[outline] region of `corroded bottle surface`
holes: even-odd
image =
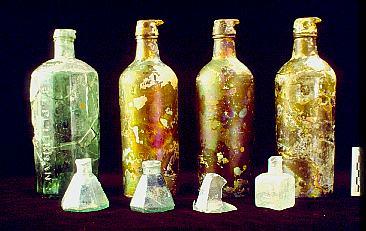
[[[214,44],[213,58],[200,72],[196,80],[196,85],[198,94],[200,137],[199,170],[199,181],[201,183],[206,173],[216,173],[224,177],[228,181],[223,190],[223,196],[242,196],[248,193],[251,175],[251,162],[250,157],[253,151],[253,142],[254,138],[253,129],[254,105],[254,83],[253,76],[248,68],[236,58],[235,47],[235,36],[236,32],[234,26],[240,22],[235,19],[221,19],[214,22],[213,32]]]
[[[157,160],[161,161],[162,174],[171,192],[174,194],[176,190],[176,182],[178,170],[179,147],[178,138],[178,81],[176,76],[172,69],[166,65],[160,60],[157,40],[158,36],[158,31],[157,27],[163,23],[161,20],[138,20],[136,28],[136,33],[137,47],[135,60],[125,69],[120,78],[119,83],[119,87],[120,93],[119,98],[121,118],[122,151],[124,194],[127,196],[132,197],[142,173],[142,161],[147,160]]]
[[[279,70],[275,80],[276,129],[277,141],[277,150],[279,154],[283,156],[284,164],[284,171],[295,176],[296,184],[296,197],[318,197],[326,195],[333,192],[335,143],[334,144],[336,76],[331,67],[323,60],[318,55],[316,43],[317,30],[316,25],[321,19],[314,17],[308,18],[299,18],[294,21],[294,46],[291,59]]]
[[[99,91],[98,76],[95,70],[87,64],[75,58],[74,51],[74,47],[75,31],[68,29],[56,29],[54,33],[55,51],[55,58],[44,63],[33,72],[31,76],[30,95],[32,118],[32,122],[34,130],[34,136],[33,140],[36,175],[36,191],[42,194],[53,196],[61,196],[66,189],[71,179],[72,175],[76,172],[75,159],[82,158],[91,158],[93,166],[94,175],[98,173],[99,150]]]

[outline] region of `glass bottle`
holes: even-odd
[[[135,59],[123,72],[120,77],[119,84],[119,99],[121,118],[122,154],[124,196],[132,197],[142,173],[142,161],[147,160],[157,160],[161,161],[162,174],[164,177],[168,187],[174,195],[176,191],[176,182],[178,170],[179,147],[178,138],[178,80],[172,69],[160,60],[157,40],[158,36],[158,31],[157,26],[163,24],[163,20],[138,20],[136,27],[136,34],[137,46]]]
[[[297,18],[294,23],[294,45],[291,59],[278,71],[275,80],[276,130],[277,142],[277,150],[279,154],[283,156],[284,164],[284,171],[295,176],[296,184],[296,197],[321,197],[333,192],[335,143],[334,137],[335,121],[335,109],[336,75],[330,66],[323,60],[319,57],[316,44],[317,32],[316,24],[321,21],[318,17]]]
[[[54,32],[54,58],[44,63],[40,66],[31,74],[30,97],[32,120],[34,131],[33,141],[36,177],[36,191],[41,194],[51,196],[62,196],[66,189],[76,168],[74,163],[76,158],[84,158],[88,157],[92,159],[93,170],[94,174],[98,174],[99,148],[99,88],[97,72],[87,64],[82,61],[75,58],[74,49],[75,30],[67,29],[56,29]]]
[[[248,193],[249,189],[251,173],[251,162],[250,157],[253,151],[253,142],[254,138],[253,129],[254,105],[254,81],[253,76],[249,69],[236,58],[235,45],[235,37],[236,33],[234,26],[240,22],[236,19],[220,19],[214,21],[213,33],[214,47],[212,60],[201,70],[196,80],[196,86],[198,95],[200,138],[199,169],[199,180],[201,184],[206,173],[216,173],[224,177],[228,181],[223,190],[223,196],[232,196],[239,197]]]
[[[109,201],[100,183],[97,178],[92,172],[91,159],[89,158],[84,158],[82,159],[76,159],[75,162],[77,169],[76,173],[74,174],[66,191],[63,197],[61,202],[61,206],[64,211],[75,212],[89,212],[98,211],[109,207]]]
[[[282,166],[282,161],[283,161],[281,156],[273,156],[268,159],[268,172],[258,175],[255,179],[255,205],[258,207],[270,208],[276,210],[281,210],[295,206],[295,180],[293,176],[289,174],[283,173]]]
[[[148,213],[163,212],[173,210],[175,206],[171,193],[167,187],[164,178],[161,173],[161,161],[155,160],[148,160],[142,162],[143,175],[140,178],[133,196],[131,200],[130,205],[131,210],[139,212]]]

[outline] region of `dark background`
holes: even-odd
[[[161,59],[175,71],[179,80],[180,163],[183,172],[195,170],[198,145],[198,133],[195,106],[195,78],[202,67],[211,59],[213,43],[211,36],[213,20],[220,18],[237,18],[241,21],[237,28],[237,56],[254,74],[256,86],[256,141],[253,159],[257,172],[266,170],[266,159],[275,153],[274,90],[274,78],[277,71],[291,56],[293,42],[292,27],[295,17],[318,16],[324,21],[318,25],[318,48],[320,56],[332,66],[337,75],[336,146],[335,174],[337,184],[337,173],[342,172],[349,174],[351,162],[351,147],[365,144],[360,118],[365,118],[365,114],[361,114],[361,104],[365,103],[360,93],[365,83],[360,71],[362,39],[359,34],[361,5],[356,1],[299,1],[290,0],[286,1],[236,1],[207,2],[171,1],[128,1],[116,4],[104,0],[99,3],[83,2],[50,1],[46,3],[27,3],[20,1],[0,1],[0,64],[1,68],[0,85],[0,112],[1,118],[0,129],[0,176],[33,175],[33,148],[31,140],[33,133],[30,120],[29,92],[30,74],[36,67],[53,56],[53,30],[57,28],[71,28],[77,30],[77,38],[75,42],[76,57],[86,62],[96,69],[99,74],[100,82],[101,150],[100,171],[121,173],[121,151],[118,97],[118,79],[123,70],[133,61],[135,53],[135,44],[134,33],[137,19],[162,18],[166,23],[160,27],[159,44]]]

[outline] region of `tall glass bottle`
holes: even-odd
[[[295,176],[296,184],[296,197],[320,197],[333,192],[335,143],[334,144],[336,76],[331,67],[323,60],[319,57],[316,44],[317,32],[316,24],[321,21],[318,17],[297,18],[294,23],[294,45],[291,59],[280,69],[275,79],[275,102],[277,114],[276,119],[277,149],[278,153],[283,156],[285,172],[290,173]]]
[[[248,193],[251,177],[251,162],[250,157],[253,151],[253,142],[254,138],[253,129],[254,105],[254,81],[253,76],[249,69],[236,58],[235,45],[235,37],[236,33],[234,26],[240,22],[236,19],[222,19],[214,21],[213,33],[214,47],[212,60],[201,70],[196,80],[196,84],[199,100],[200,150],[199,157],[199,180],[201,184],[206,173],[213,172],[222,176],[228,181],[223,190],[223,195],[240,197]]]
[[[74,49],[75,30],[67,29],[56,29],[53,36],[54,40],[54,58],[44,63],[40,66],[31,74],[30,95],[32,122],[34,130],[34,136],[33,140],[36,176],[36,191],[44,195],[55,196],[62,196],[68,185],[72,176],[76,171],[75,160],[81,158],[91,158],[94,174],[98,174],[99,148],[99,88],[97,72],[87,64],[82,61],[75,58]]]
[[[161,161],[162,174],[170,190],[174,194],[176,191],[176,182],[178,170],[179,153],[178,132],[178,80],[172,69],[160,60],[157,40],[158,36],[158,31],[157,26],[163,24],[163,20],[138,20],[136,27],[136,34],[137,46],[135,59],[123,72],[120,77],[119,84],[119,97],[121,120],[122,152],[124,195],[129,197],[133,196],[135,189],[142,174],[142,161],[147,160],[157,160]]]

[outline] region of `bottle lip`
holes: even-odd
[[[317,33],[293,33],[293,37],[296,38],[313,37],[317,37]]]
[[[158,26],[162,25],[164,22],[163,20],[157,19],[148,19],[146,20],[138,20],[136,24],[136,26],[135,35],[136,39],[147,38],[158,38],[159,32],[158,30]]]
[[[283,159],[282,156],[271,156],[268,160],[268,173],[273,174],[281,174],[283,173],[282,166]]]
[[[147,161],[143,161],[142,164],[143,173],[146,174],[160,174],[161,172],[161,161],[157,160],[145,160]]]
[[[83,158],[81,159],[77,159],[76,158],[75,163],[77,167],[77,172],[80,173],[90,173],[92,172],[91,159],[92,158]]]
[[[215,38],[230,37],[235,37],[236,33],[235,26],[241,22],[237,19],[216,19],[218,20],[214,20],[214,23],[212,32],[212,36],[215,40]]]
[[[161,165],[161,161],[157,160],[147,160],[142,162],[142,167],[151,168],[160,167]]]
[[[230,38],[236,38],[236,35],[234,34],[219,34],[215,35],[212,35],[212,38],[215,39]]]
[[[60,38],[67,38],[73,40],[76,38],[76,30],[72,29],[55,29],[53,34],[53,38],[55,39]]]
[[[144,39],[157,39],[158,37],[158,35],[135,35],[135,39],[137,40]]]
[[[294,38],[301,37],[316,37],[318,33],[317,24],[321,22],[322,20],[318,17],[305,17],[301,18],[296,18],[293,24],[293,34]]]

